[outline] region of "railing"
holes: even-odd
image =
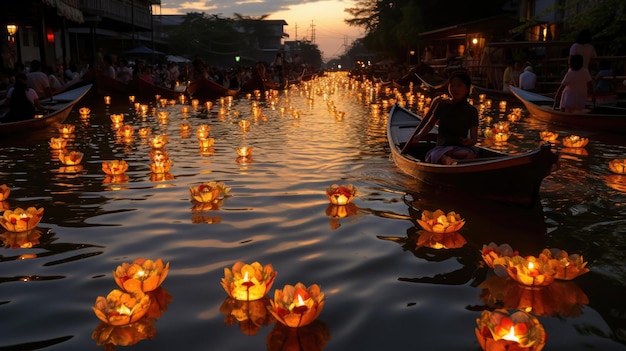
[[[85,16],[94,15],[103,17],[130,24],[133,24],[138,27],[146,29],[151,29],[151,17],[152,15],[147,1],[135,0],[128,1],[118,0],[80,0],[80,8],[83,12]]]

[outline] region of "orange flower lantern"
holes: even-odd
[[[510,278],[525,286],[535,287],[546,286],[552,283],[556,277],[555,261],[540,255],[539,257],[529,256],[526,257],[518,256],[509,257],[505,258],[506,264],[504,265]],[[497,260],[494,264],[499,264]]]
[[[145,293],[157,289],[162,283],[167,276],[169,269],[169,262],[164,265],[160,258],[155,261],[143,258],[139,258],[130,264],[125,262],[113,271],[114,278],[118,286],[126,292],[133,292],[138,290]]]
[[[202,149],[206,149],[204,150],[211,148],[214,144],[215,141],[214,138],[198,138],[199,146]]]
[[[500,132],[507,133],[509,132],[509,122],[500,121],[500,122],[495,123],[493,127],[494,128],[494,132],[496,133]]]
[[[513,313],[509,315],[508,311],[503,309],[499,309],[492,312],[487,310],[483,311],[481,315],[477,320],[477,326],[475,330],[478,341],[484,351],[499,351],[503,350],[512,351],[541,351],[545,345],[546,339],[545,330],[537,318],[525,312],[519,311]]]
[[[610,170],[614,173],[619,174],[626,174],[626,159],[615,159],[611,161],[610,161],[608,166]]]
[[[580,148],[584,147],[588,144],[589,140],[588,138],[584,138],[576,135],[572,135],[564,137],[562,141],[564,146],[570,148]]]
[[[209,203],[213,202],[217,200],[223,199],[230,190],[230,188],[227,188],[224,183],[220,182],[207,182],[203,183],[196,187],[193,186],[189,188],[192,199],[198,202],[203,203]]]
[[[102,169],[106,175],[120,175],[124,173],[125,173],[129,166],[127,162],[123,160],[110,160],[112,161],[108,161],[102,162]]]
[[[161,120],[167,120],[169,116],[169,112],[167,111],[158,111],[157,114],[158,119]]]
[[[61,124],[58,128],[59,132],[64,136],[67,136],[75,132],[75,126],[70,124]]]
[[[207,138],[210,132],[211,128],[209,125],[203,124],[199,126],[196,132],[196,135],[198,139],[205,138]]]
[[[250,126],[250,121],[246,120],[240,120],[238,123],[239,127],[244,131],[248,130]]]
[[[81,107],[79,110],[79,114],[82,116],[90,115],[91,111],[89,108],[85,107]]]
[[[11,191],[9,187],[5,184],[1,184],[3,185],[0,185],[0,201],[2,201],[6,200],[9,196]]]
[[[150,304],[150,297],[140,290],[136,290],[131,292],[125,292],[114,288],[106,297],[100,296],[97,297],[95,304],[92,308],[98,318],[105,323],[116,326],[125,325],[139,321],[148,311]]]
[[[84,155],[80,152],[76,151],[71,151],[66,153],[64,152],[60,152],[58,157],[61,162],[62,163],[67,166],[77,165],[81,162]]]
[[[252,147],[248,147],[244,146],[242,147],[238,147],[237,146],[236,151],[239,157],[247,157],[251,156],[253,149]]]
[[[151,130],[150,127],[143,127],[138,130],[138,134],[141,138],[145,138],[149,136],[151,134]]]
[[[39,223],[43,216],[44,209],[42,208],[29,207],[25,210],[19,207],[14,210],[6,210],[0,218],[0,225],[10,232],[20,232],[27,231],[36,227]]]
[[[67,144],[67,139],[63,138],[56,138],[52,137],[49,142],[49,145],[51,149],[56,150],[60,150],[65,148]]]
[[[232,266],[232,269],[224,268],[224,278],[221,279],[221,285],[229,296],[237,300],[246,301],[258,300],[262,298],[268,293],[272,286],[277,273],[271,264],[263,266],[258,262],[254,262],[249,264],[239,261]]]
[[[336,205],[346,205],[352,201],[356,197],[357,193],[357,188],[351,184],[346,186],[334,184],[326,189],[326,193],[327,197],[331,204]]]
[[[149,155],[150,159],[154,162],[163,162],[169,159],[169,153],[166,151],[162,149],[152,149],[149,153]]]
[[[130,95],[128,96],[129,102],[130,104],[131,102],[131,104],[135,102],[136,97],[134,95]]]
[[[104,96],[104,102],[106,105],[110,105],[111,103],[111,96]]]
[[[156,135],[150,139],[149,143],[150,143],[151,148],[155,149],[159,149],[164,148],[168,141],[168,139],[167,135],[161,134],[160,135]]]
[[[277,289],[274,295],[274,299],[270,300],[271,306],[268,307],[273,316],[282,324],[291,327],[302,327],[308,325],[317,319],[323,309],[325,302],[325,296],[316,283],[308,287],[299,282],[294,286],[290,285],[285,285],[283,289]]]
[[[160,98],[159,100],[158,98],[159,103],[162,108],[166,107],[168,104],[168,99],[164,98]]]
[[[172,165],[172,161],[168,159],[161,161],[154,161],[150,166],[151,172],[154,174],[166,174],[170,172]]]
[[[191,129],[191,125],[188,123],[180,123],[179,125],[179,129],[181,133],[188,133]]]
[[[115,124],[119,124],[123,123],[125,117],[123,113],[122,115],[121,113],[119,114],[111,114],[110,117],[111,121]]]
[[[211,110],[213,106],[213,102],[212,101],[209,101],[205,102],[205,108],[209,111]]]
[[[464,226],[465,222],[460,215],[453,211],[446,213],[439,209],[433,212],[426,210],[422,211],[421,219],[417,220],[418,224],[425,230],[430,232],[441,233],[447,232],[448,233],[458,231]]]
[[[571,280],[579,276],[588,272],[590,270],[586,268],[587,262],[584,261],[582,256],[577,254],[569,254],[563,250],[554,248],[550,249],[544,249],[540,255],[554,261],[555,275],[555,279],[564,280]]]
[[[541,131],[540,133],[540,137],[543,141],[548,142],[555,142],[558,138],[559,134],[555,132],[549,131]]]
[[[484,261],[489,268],[494,268],[494,261],[500,258],[507,257],[511,257],[519,255],[518,251],[514,251],[510,245],[505,243],[506,244],[497,245],[492,242],[487,245],[483,245],[481,253]]]
[[[122,137],[127,138],[131,137],[133,136],[135,131],[133,126],[131,125],[123,125],[118,129],[117,134]]]

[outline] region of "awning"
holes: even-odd
[[[84,23],[84,17],[82,11],[78,9],[79,4],[78,0],[42,0],[43,3],[51,7],[57,8],[57,14],[62,17],[74,22],[80,23]]]
[[[172,55],[167,55],[166,58],[168,62],[181,63],[185,63],[190,62],[190,60],[186,58],[180,56]]]

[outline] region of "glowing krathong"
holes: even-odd
[[[460,215],[453,211],[446,213],[439,209],[433,212],[426,210],[422,211],[421,219],[417,220],[418,224],[426,231],[438,233],[446,233],[458,231],[464,226],[465,222]]]
[[[555,142],[558,138],[559,134],[555,132],[549,131],[541,131],[540,133],[540,137],[543,141],[548,142]]]
[[[193,186],[189,188],[191,196],[195,201],[202,203],[210,203],[218,200],[223,199],[230,190],[230,188],[227,188],[224,183],[220,182],[205,182],[196,187]]]
[[[564,137],[562,141],[564,146],[570,148],[580,148],[584,147],[588,144],[589,140],[588,138],[584,138],[576,135],[572,135]]]
[[[67,144],[67,139],[63,138],[56,138],[52,137],[49,142],[49,145],[51,149],[56,150],[60,150],[65,148]]]
[[[0,225],[10,232],[20,232],[29,230],[35,228],[41,220],[43,216],[44,209],[42,208],[29,207],[25,210],[19,207],[18,207],[13,210],[6,210],[0,218]]]
[[[614,173],[619,174],[626,174],[626,159],[615,159],[611,161],[610,161],[608,165],[609,169]]]
[[[536,258],[532,256],[524,257],[518,256],[508,257],[504,257],[505,266],[509,277],[513,279],[522,285],[535,287],[546,286],[552,283],[556,277],[556,261],[541,255]],[[499,258],[498,260],[494,260],[494,265],[498,265],[500,260]]]
[[[239,157],[248,157],[252,154],[253,148],[251,147],[244,146],[242,147],[238,147],[237,146],[236,151]]]
[[[5,184],[1,184],[3,185],[0,185],[0,201],[4,201],[5,200],[9,197],[11,189]]]
[[[577,254],[569,254],[563,250],[553,248],[551,249],[544,249],[540,256],[553,261],[554,263],[555,275],[555,279],[564,280],[571,280],[579,276],[588,272],[590,270],[586,268],[587,262],[584,261],[582,256]]]
[[[545,345],[546,339],[546,334],[544,329],[537,318],[525,312],[519,311],[509,314],[505,309],[499,309],[492,312],[488,310],[483,311],[480,318],[476,320],[477,326],[475,330],[478,341],[484,351],[490,351],[502,350],[515,351],[520,351],[524,350],[533,351],[541,351]]]
[[[221,285],[229,296],[237,300],[246,301],[252,301],[261,299],[268,293],[272,286],[277,273],[271,264],[263,266],[258,262],[247,264],[238,260],[232,267],[232,269],[224,268],[224,278],[221,279]]]
[[[119,124],[123,123],[125,117],[124,114],[111,114],[110,117],[111,121],[115,124]]]
[[[334,184],[326,189],[326,194],[331,204],[336,205],[346,205],[354,199],[357,194],[357,188],[351,184],[346,186]]]
[[[138,258],[132,263],[124,263],[116,268],[113,272],[114,278],[118,286],[126,292],[131,292],[139,290],[143,292],[147,292],[152,291],[159,287],[167,276],[169,269],[169,262],[164,265],[160,258],[155,261],[143,258]]]
[[[61,152],[58,157],[61,162],[62,163],[67,166],[71,166],[80,164],[84,155],[84,154],[78,151],[71,151],[67,153]]]
[[[123,160],[110,160],[112,161],[108,161],[102,162],[102,169],[106,175],[117,175],[124,174],[128,168],[129,166],[127,162]]]
[[[161,134],[160,135],[156,135],[149,140],[150,147],[154,149],[159,149],[164,148],[167,143],[169,139],[168,139],[167,135]]]
[[[91,111],[89,108],[85,107],[81,107],[79,110],[79,113],[81,116],[90,115]]]
[[[102,296],[97,296],[95,304],[92,308],[99,319],[107,324],[117,326],[124,325],[136,322],[146,315],[150,306],[150,297],[140,290],[136,290],[130,293],[115,289],[108,294],[106,298]]]
[[[290,327],[300,327],[305,326],[315,321],[320,314],[325,304],[325,296],[316,283],[308,287],[299,282],[294,286],[290,285],[285,285],[283,289],[277,289],[274,295],[274,299],[270,300],[271,306],[268,307],[270,311],[279,322]]]
[[[483,245],[482,252],[481,250],[483,260],[489,268],[494,268],[494,261],[500,258],[517,256],[519,255],[518,251],[514,251],[510,245],[505,243],[498,246],[492,242],[488,245]]]

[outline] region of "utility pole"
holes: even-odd
[[[314,44],[315,44],[315,25],[313,23],[313,19],[311,22],[311,43]]]

